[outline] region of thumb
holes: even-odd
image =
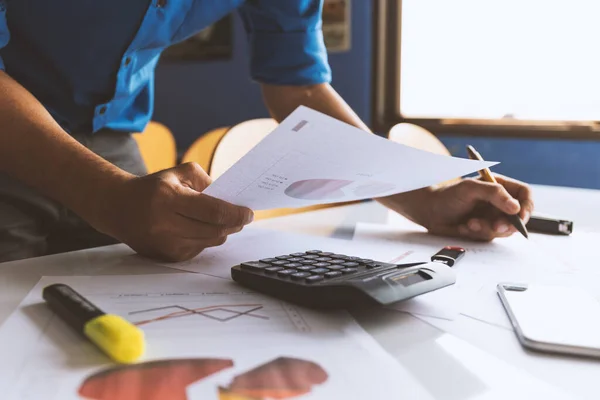
[[[177,166],[172,170],[182,184],[196,191],[201,192],[212,183],[212,180],[208,174],[204,171],[200,165],[194,162],[189,162]]]
[[[510,215],[519,213],[521,207],[518,201],[510,195],[506,189],[502,185],[495,183],[491,183],[479,181],[471,181],[475,184],[471,186],[469,195],[473,201],[479,200],[488,202],[501,211]]]

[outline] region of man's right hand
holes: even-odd
[[[82,145],[65,132],[36,98],[4,72],[0,70],[0,172],[20,181],[69,208],[98,230],[125,243],[140,254],[171,261],[180,261],[190,259],[208,247],[222,244],[228,235],[239,231],[252,220],[252,211],[212,198],[201,193],[212,181],[197,164],[186,164],[151,175],[136,177],[118,168]]]
[[[107,200],[98,208],[99,212],[93,218],[88,218],[97,229],[123,242],[142,255],[171,262],[184,261],[192,258],[208,247],[218,246],[225,242],[228,235],[238,232],[253,220],[253,212],[248,208],[237,206],[201,193],[211,182],[211,179],[197,163],[186,163],[173,168],[142,177],[134,177],[118,184],[117,189],[105,195]]]

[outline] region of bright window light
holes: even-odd
[[[401,114],[408,118],[463,119],[490,119],[513,118],[519,120],[554,121],[600,121],[600,0],[402,0],[402,12],[400,94]]]

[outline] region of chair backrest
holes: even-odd
[[[182,157],[182,163],[193,162],[197,163],[208,173],[209,173],[216,149],[220,142],[229,130],[229,127],[221,127],[208,132],[197,139],[192,144],[185,152]]]
[[[437,137],[427,130],[419,126],[407,123],[401,123],[393,126],[388,135],[389,140],[415,148],[433,153],[447,156],[451,156],[451,153],[448,149]],[[444,182],[439,183],[437,186],[443,186],[455,183],[460,181],[460,178],[455,178]]]
[[[246,154],[264,138],[275,129],[277,128],[278,124],[274,119],[268,118],[260,118],[242,122],[230,128],[224,135],[215,148],[213,157],[210,165],[209,174],[213,179],[217,179],[221,175]]]
[[[451,153],[447,148],[437,137],[427,130],[417,125],[406,123],[400,123],[391,128],[388,134],[388,139],[393,141],[399,143],[422,150],[438,154],[451,156]]]
[[[177,164],[177,152],[175,138],[167,127],[157,122],[151,121],[142,133],[135,133],[132,135],[136,141],[147,170],[149,174],[173,167]]]

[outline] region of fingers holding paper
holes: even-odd
[[[133,179],[125,184],[112,198],[117,200],[112,204],[113,213],[107,213],[111,217],[109,234],[120,240],[142,255],[171,262],[184,261],[192,258],[207,248],[222,245],[228,236],[240,231],[254,219],[252,211],[244,207],[240,207],[201,193],[211,182],[210,177],[196,164],[190,163],[149,175]]]

